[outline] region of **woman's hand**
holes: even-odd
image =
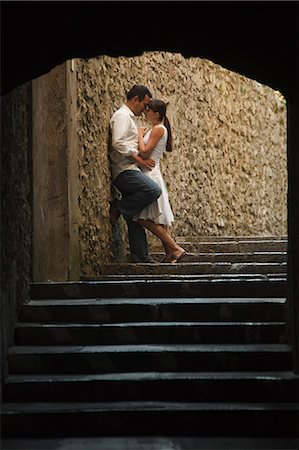
[[[139,127],[138,130],[138,135],[142,137],[143,137],[146,131],[146,128],[144,127]]]

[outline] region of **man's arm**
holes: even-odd
[[[129,148],[128,144],[126,139],[127,131],[130,125],[130,118],[125,114],[119,115],[110,120],[111,133],[112,141],[112,147],[124,156],[131,156],[132,152],[135,152],[135,149]]]
[[[110,122],[112,145],[113,148],[124,156],[129,158],[133,160],[138,166],[142,166],[147,168],[151,170],[155,166],[155,162],[151,159],[144,160],[138,155],[138,151],[134,148],[129,148],[127,140],[127,131],[130,126],[130,118],[125,114],[120,114],[113,118],[112,118]]]

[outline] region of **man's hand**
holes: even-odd
[[[154,160],[149,158],[147,159],[142,159],[141,157],[141,162],[140,160],[139,165],[148,168],[146,169],[152,170],[155,166],[155,162]]]
[[[154,160],[149,158],[147,159],[143,159],[134,152],[133,152],[131,156],[132,160],[133,158],[134,160],[139,167],[145,167],[150,170],[152,170],[153,167],[155,167],[155,162]]]

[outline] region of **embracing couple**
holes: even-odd
[[[149,230],[160,239],[165,250],[165,256],[162,262],[169,263],[175,263],[185,254],[185,250],[175,242],[170,233],[169,228],[174,218],[169,202],[167,189],[160,170],[160,159],[165,151],[172,151],[171,129],[166,114],[166,105],[163,101],[153,98],[148,88],[142,85],[134,85],[127,94],[126,102],[113,114],[110,121],[111,141],[110,157],[113,183],[123,196],[120,200],[114,199],[110,205],[110,223],[115,225],[121,213],[127,222],[131,257],[133,262],[154,262],[148,254],[148,247],[145,228]],[[145,133],[145,129],[137,126],[135,118],[143,113],[151,125],[151,129]]]

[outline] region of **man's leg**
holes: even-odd
[[[148,248],[145,230],[141,225],[132,220],[133,217],[158,198],[161,194],[161,190],[157,183],[156,183],[140,171],[132,170],[134,171],[125,171],[120,174],[113,183],[123,195],[122,199],[117,202],[117,206],[127,222],[131,257],[134,262],[138,262],[145,261],[148,257]]]
[[[122,199],[117,202],[117,207],[123,215],[125,219],[131,219],[154,201],[160,196],[162,191],[158,184],[139,170],[128,170],[121,173],[113,182],[113,183],[122,194]]]
[[[130,249],[131,258],[133,262],[145,262],[148,257],[148,247],[145,229],[137,222],[130,219],[126,220],[128,230],[128,234]]]

